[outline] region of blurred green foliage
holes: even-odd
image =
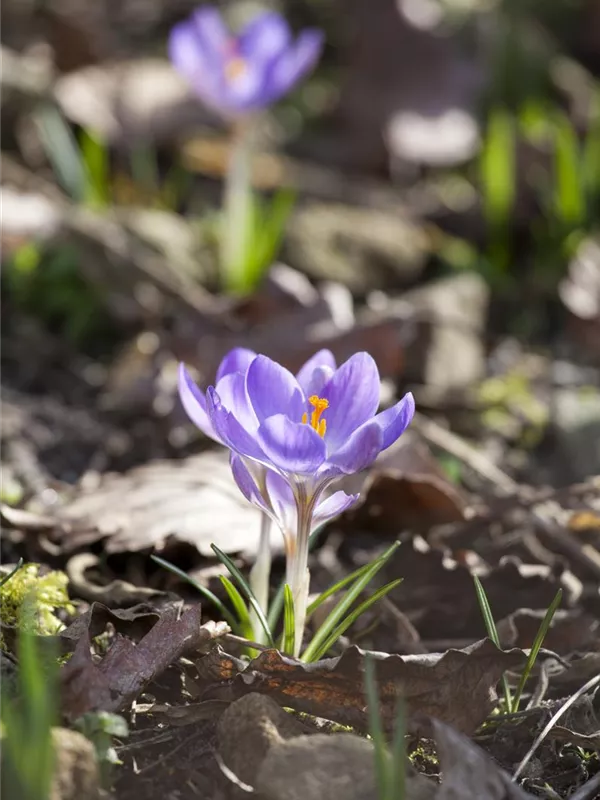
[[[115,335],[114,326],[104,304],[104,299],[98,287],[87,282],[79,268],[79,254],[74,246],[62,243],[45,246],[30,242],[23,245],[11,254],[3,266],[3,283],[12,309],[35,316],[45,326],[63,336],[74,345],[86,349],[98,350],[98,343],[110,343]]]

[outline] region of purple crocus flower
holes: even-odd
[[[256,17],[236,37],[228,30],[218,10],[213,7],[203,7],[192,14],[190,18],[173,27],[169,42],[169,55],[177,70],[190,82],[198,96],[208,105],[226,117],[243,115],[254,110],[265,108],[283,96],[305,75],[313,68],[319,57],[324,38],[320,31],[311,29],[302,31],[295,41],[285,20],[278,13],[266,12]]]
[[[405,431],[414,414],[414,401],[410,392],[391,408],[378,414],[380,382],[377,366],[368,353],[355,354],[337,369],[333,354],[323,349],[307,362],[296,376],[267,357],[239,349],[231,352],[220,365],[216,385],[202,395],[182,364],[180,374],[180,393],[184,407],[194,422],[207,433],[230,448],[233,475],[243,494],[279,524],[286,540],[287,580],[292,589],[296,610],[296,629],[301,641],[308,590],[308,539],[313,529],[348,508],[358,497],[339,491],[324,499],[324,493],[337,478],[366,468]]]

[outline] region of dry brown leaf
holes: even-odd
[[[90,649],[90,634],[86,629],[79,639],[72,657],[61,670],[62,711],[68,719],[74,719],[87,712],[96,710],[115,711],[125,708],[147,685],[185,652],[197,650],[230,630],[225,623],[209,622],[201,625],[201,610],[199,605],[186,611],[180,616],[177,608],[173,607],[166,610],[156,623],[137,645],[125,638],[119,636],[102,659],[97,664],[93,661]]]
[[[350,478],[347,482],[347,491],[361,492],[360,505],[349,515],[357,525],[368,528],[375,525],[378,532],[392,534],[403,528],[424,532],[434,525],[462,521],[467,507],[467,499],[462,491],[449,481],[424,442],[409,432],[393,447],[379,458],[370,472]]]
[[[74,648],[81,638],[86,635],[92,639],[105,631],[106,624],[110,622],[118,633],[133,639],[140,639],[150,631],[160,617],[160,612],[153,607],[142,603],[126,609],[111,609],[99,602],[93,602],[87,611],[79,616],[66,628],[59,634],[59,638]]]
[[[203,555],[212,556],[211,544],[216,543],[226,552],[241,552],[251,555],[257,548],[260,532],[260,511],[245,500],[232,478],[227,453],[223,451],[208,452],[179,461],[158,461],[121,474],[109,473],[101,478],[98,486],[90,489],[82,487],[75,490],[70,502],[56,512],[56,526],[54,537],[66,553],[105,539],[105,550],[110,553],[129,552],[153,549],[160,550],[169,540],[191,544]],[[274,533],[272,543],[275,550],[282,547],[281,537]]]
[[[592,615],[580,609],[559,609],[555,613],[544,641],[544,647],[562,655],[566,655],[575,651],[600,650],[600,621]],[[541,623],[546,613],[546,609],[537,609],[521,608],[498,622],[497,628],[502,646],[528,648],[532,647]]]
[[[431,724],[443,775],[442,784],[435,796],[435,800],[524,800],[533,796],[525,792],[517,785],[511,782],[510,776],[499,768],[489,756],[468,738],[450,726],[437,719],[432,719]]]
[[[461,650],[450,650],[445,653],[405,656],[374,653],[384,724],[390,729],[394,724],[396,697],[404,696],[410,714],[428,714],[447,722],[464,732],[472,732],[483,722],[495,705],[497,699],[495,687],[504,671],[524,664],[525,656],[521,650],[501,651],[487,638]],[[282,705],[366,731],[368,726],[364,693],[364,652],[353,645],[339,657],[307,664],[282,655],[277,650],[267,650],[247,665],[216,648],[199,663],[203,677],[228,683],[227,692],[233,699],[253,691],[267,694]],[[217,696],[221,696],[222,688],[214,687]]]

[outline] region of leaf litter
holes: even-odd
[[[396,187],[292,162],[300,183],[316,195],[292,222],[288,255],[307,272],[328,281],[315,286],[290,268],[277,269],[253,297],[241,302],[210,294],[192,278],[197,253],[163,251],[157,230],[169,215],[131,212],[109,216],[75,208],[41,171],[22,166],[12,152],[2,162],[9,179],[60,212],[62,235],[82,253],[81,269],[108,293],[107,308],[124,347],[109,365],[86,361],[58,336],[16,320],[7,339],[9,425],[3,425],[3,458],[24,489],[22,507],[2,506],[7,562],[26,555],[67,573],[78,613],[56,637],[71,657],[62,667],[62,713],[70,718],[94,709],[121,711],[131,724],[131,742],[115,744],[125,764],[116,774],[117,797],[240,797],[215,756],[232,769],[220,739],[249,743],[262,737],[260,702],[273,703],[272,726],[281,734],[281,719],[298,724],[287,748],[282,734],[261,765],[265,797],[276,776],[309,800],[299,766],[330,748],[324,771],[347,778],[344,796],[360,783],[351,766],[373,761],[365,731],[364,653],[376,651],[383,718],[390,729],[398,696],[406,697],[411,732],[409,754],[434,779],[411,783],[407,800],[496,800],[534,797],[592,799],[598,793],[598,686],[580,695],[536,749],[519,788],[510,778],[542,729],[564,704],[600,673],[598,646],[599,595],[598,478],[559,488],[526,485],[539,480],[533,452],[482,430],[473,385],[487,368],[483,343],[488,290],[480,276],[454,276],[416,289],[428,297],[351,296],[346,287],[331,280],[331,263],[338,263],[342,282],[366,290],[408,285],[423,276],[425,252],[441,231],[413,219],[399,204]],[[257,548],[259,516],[239,498],[223,453],[191,454],[197,443],[184,433],[168,379],[169,365],[184,357],[209,382],[222,353],[241,343],[268,354],[295,369],[319,347],[330,347],[340,360],[362,348],[373,353],[382,374],[396,383],[416,383],[418,406],[424,410],[415,435],[360,477],[362,504],[326,530],[311,566],[318,585],[343,577],[398,537],[403,543],[380,581],[405,578],[384,603],[348,631],[334,657],[307,666],[269,650],[248,662],[211,607],[173,601],[171,578],[151,567],[148,556],[156,551],[209,582],[218,574],[210,545],[214,542],[245,565]],[[507,715],[498,705],[497,683],[503,673],[517,680],[541,618],[559,587],[564,598],[527,685],[522,711]],[[576,303],[586,282],[573,265],[559,295],[573,316],[570,335],[585,352],[597,356],[597,308],[588,320]],[[60,65],[70,70],[88,62],[88,39],[111,40],[86,33],[84,49],[72,47],[73,31],[56,17],[51,32]],[[479,575],[494,613],[504,651],[485,640],[471,575]],[[421,41],[436,46],[436,67],[452,78],[441,53],[446,41],[420,30]],[[236,711],[247,700],[254,704],[243,737],[235,738]],[[415,241],[404,270],[397,225]],[[150,338],[156,344],[138,369],[133,365]],[[184,216],[171,215],[177,231],[192,233]],[[364,25],[381,26],[381,19],[364,10]],[[551,460],[572,466],[556,449]]]

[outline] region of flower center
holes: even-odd
[[[233,82],[242,76],[247,70],[247,65],[245,59],[236,55],[232,55],[227,61],[225,65],[225,77],[229,82]]]
[[[311,414],[310,421],[310,425],[321,437],[325,437],[326,427],[326,420],[321,418],[322,413],[328,408],[329,404],[328,399],[320,398],[316,395],[313,395],[307,399],[309,403],[314,409]],[[302,417],[302,422],[306,425],[309,421],[307,412],[305,412]]]

